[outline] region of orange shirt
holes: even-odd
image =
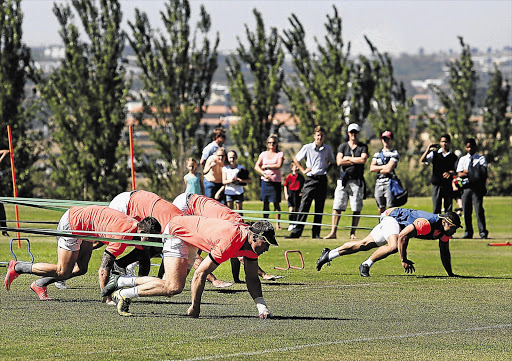
[[[187,210],[188,214],[208,217],[221,219],[230,221],[238,223],[243,223],[244,221],[242,217],[237,213],[228,207],[217,201],[211,198],[202,195],[194,194],[189,198],[188,203],[188,208]]]
[[[161,225],[163,229],[174,216],[180,216],[184,214],[175,206],[171,203],[163,199],[159,196],[150,192],[140,190],[133,193],[130,198],[128,205],[127,214],[132,217],[140,221],[144,218],[149,217],[153,217],[157,219]]]
[[[219,264],[233,257],[244,256],[255,260],[259,256],[251,250],[241,250],[248,236],[247,226],[243,224],[215,218],[211,218],[199,216],[176,216],[168,224],[170,234],[193,246],[203,251],[210,253],[211,258],[218,264]]]
[[[118,211],[104,206],[71,207],[69,210],[69,222],[72,231],[93,231],[98,233],[86,235],[116,239],[125,239],[130,240],[134,237],[128,236],[103,234],[102,232],[137,233],[137,220]],[[123,253],[127,246],[127,244],[117,242],[113,242],[108,245],[107,249],[115,258]],[[80,235],[80,232],[73,232],[73,234]]]

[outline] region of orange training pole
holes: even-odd
[[[136,190],[135,175],[134,162],[134,158],[133,139],[133,128],[130,124],[129,129],[129,138],[130,146],[131,164],[131,168],[132,186],[132,190]]]
[[[17,195],[17,189],[15,172],[14,159],[13,151],[12,138],[11,129],[9,125],[7,125],[9,148],[11,163],[11,168],[13,187],[14,196],[16,199]],[[18,207],[19,206],[15,205],[15,213],[17,224],[17,228],[19,228],[19,218]],[[18,248],[21,248],[20,232],[17,233],[18,243]]]

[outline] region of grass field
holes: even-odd
[[[221,291],[208,284],[204,293],[200,319],[191,319],[185,316],[190,300],[189,282],[183,293],[173,298],[147,298],[134,301],[130,309],[136,317],[124,318],[119,316],[113,307],[100,303],[97,273],[102,251],[94,252],[88,275],[67,281],[68,290],[60,290],[50,285],[48,291],[55,301],[39,302],[29,287],[35,276],[22,275],[13,283],[10,291],[0,290],[0,322],[2,329],[0,360],[214,360],[218,359],[263,360],[512,360],[512,247],[488,247],[487,242],[512,242],[512,197],[486,197],[485,204],[490,240],[461,240],[462,230],[450,243],[453,271],[463,277],[447,278],[440,260],[437,241],[411,240],[408,255],[416,264],[416,274],[404,274],[397,254],[373,265],[370,278],[361,278],[357,266],[371,254],[366,252],[338,258],[319,272],[314,267],[322,247],[334,248],[347,240],[348,231],[339,232],[337,240],[311,240],[309,227],[300,240],[285,240],[286,231],[278,231],[279,248],[273,248],[260,258],[260,264],[267,272],[273,272],[273,267],[285,265],[284,250],[301,250],[305,261],[304,270],[274,271],[286,277],[276,282],[263,281],[264,296],[275,319],[262,321],[258,319],[256,308],[243,284]],[[28,235],[36,261],[56,262],[56,239]],[[58,220],[60,213],[20,207],[20,219]],[[431,210],[430,198],[411,198],[408,207]],[[0,237],[0,262],[11,259],[7,238]],[[231,281],[230,264],[222,264],[216,272],[219,278]],[[376,214],[374,200],[367,200],[363,213]],[[376,219],[366,218],[359,225],[370,228],[376,224]],[[246,209],[259,209],[259,202],[247,202]],[[16,250],[19,259],[26,260],[25,249]],[[358,236],[363,238],[369,231],[359,229]],[[299,258],[292,253],[292,264],[299,264]],[[12,207],[7,207],[8,218],[13,217]],[[6,268],[0,268],[0,277],[4,277]],[[347,217],[341,220],[346,225],[351,219]],[[322,228],[322,235],[328,234],[327,228]],[[331,211],[329,201],[325,211]],[[331,221],[325,216],[324,224]]]

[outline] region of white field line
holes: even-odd
[[[414,333],[409,334],[368,338],[351,339],[326,342],[311,344],[293,346],[252,352],[244,352],[222,355],[217,355],[205,356],[189,359],[183,359],[179,361],[190,361],[210,360],[226,358],[232,358],[242,356],[254,356],[273,353],[277,353],[294,351],[306,348],[336,345],[358,342],[370,342],[384,340],[389,340],[410,338],[419,337],[438,335],[442,334],[459,333],[480,331],[492,329],[511,328],[512,324],[503,324],[498,325],[460,329]],[[168,361],[177,361],[179,360],[165,360]]]

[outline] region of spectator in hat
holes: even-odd
[[[381,134],[381,139],[383,146],[382,150],[374,154],[370,167],[370,171],[377,173],[377,179],[375,187],[375,197],[379,212],[380,215],[388,208],[392,207],[392,196],[389,187],[389,179],[395,176],[395,170],[398,164],[400,156],[398,152],[392,147],[393,135],[391,131],[387,130]]]
[[[356,228],[359,222],[359,217],[357,217],[361,212],[363,206],[364,190],[364,165],[368,157],[368,149],[367,145],[358,141],[360,129],[359,124],[353,123],[348,126],[347,132],[349,140],[339,146],[336,161],[337,165],[340,166],[340,177],[337,181],[337,186],[334,194],[332,224],[331,232],[323,239],[335,239],[338,225],[341,213],[346,210],[350,198],[350,206],[354,216],[352,219],[352,227],[350,233],[350,239],[355,239]]]

